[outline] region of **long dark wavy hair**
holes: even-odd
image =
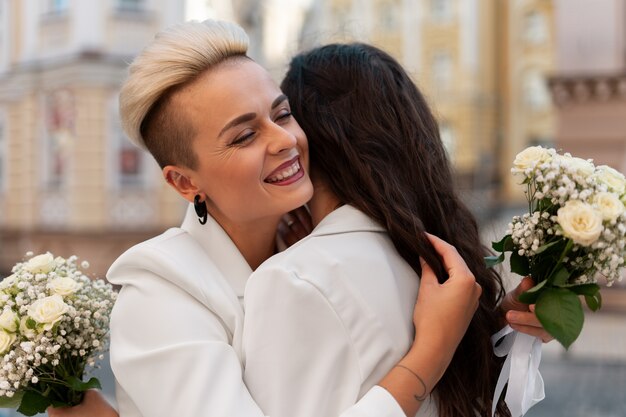
[[[438,125],[425,99],[400,64],[386,53],[370,45],[357,43],[327,45],[299,55],[293,59],[281,87],[290,100],[292,112],[308,136],[312,171],[338,196],[342,203],[353,205],[385,227],[396,249],[417,273],[421,273],[419,256],[431,265],[441,282],[447,278],[442,261],[423,233],[428,231],[455,246],[483,289],[478,309],[447,370],[435,388],[440,417],[468,417],[478,415],[490,416],[493,393],[502,362],[493,353],[490,336],[499,330],[503,318],[496,304],[504,293],[501,278],[494,270],[486,268],[483,258],[488,252],[481,242],[475,218],[455,192],[453,177],[447,155],[439,135]],[[505,405],[501,400],[498,407],[499,416],[511,416]]]

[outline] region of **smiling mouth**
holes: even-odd
[[[287,182],[292,182],[289,180],[293,180],[298,178],[303,175],[300,162],[299,157],[296,157],[286,166],[278,169],[268,177],[264,181],[271,184],[279,184]]]

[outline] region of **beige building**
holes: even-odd
[[[593,158],[596,164],[607,164],[626,174],[626,6],[624,0],[599,0],[595,2],[580,0],[557,0],[556,17],[558,28],[557,70],[551,81],[551,89],[557,108],[557,123],[556,140],[559,147],[583,158]]]
[[[554,70],[554,29],[552,0],[325,0],[315,3],[301,40],[305,47],[330,41],[356,40],[374,43],[394,55],[414,77],[419,87],[426,93],[440,121],[441,134],[457,171],[461,187],[472,191],[468,198],[475,203],[477,211],[485,214],[501,201],[520,200],[524,198],[508,173],[515,154],[531,143],[551,143],[553,136],[553,110],[546,82],[547,76]]]
[[[503,22],[503,30],[496,36],[500,45],[501,54],[498,74],[499,80],[502,131],[498,156],[499,168],[503,186],[501,197],[507,200],[520,200],[524,198],[520,188],[509,173],[515,155],[529,145],[554,146],[554,124],[555,112],[548,88],[548,77],[555,71],[556,37],[556,29],[554,17],[554,2],[550,0],[517,0],[497,3],[500,9],[498,21]]]
[[[555,9],[558,32],[557,69],[550,81],[551,91],[556,107],[556,144],[560,148],[582,158],[592,158],[596,164],[607,164],[626,174],[626,0],[599,0],[592,2],[581,0],[557,0]],[[606,308],[626,312],[626,298],[621,290],[603,290]],[[622,289],[626,288],[626,280],[622,280],[617,287]]]
[[[502,201],[524,198],[519,189],[513,187],[508,171],[513,155],[530,143],[551,143],[553,112],[544,77],[553,70],[554,30],[552,0],[267,0],[103,0],[98,2],[69,0],[0,0],[0,272],[4,272],[28,250],[39,251],[49,250],[64,256],[75,254],[90,260],[99,275],[129,245],[179,222],[185,204],[163,184],[153,159],[131,146],[121,131],[117,111],[117,96],[128,63],[162,26],[187,19],[222,18],[240,21],[252,38],[250,54],[280,79],[291,56],[299,50],[331,41],[358,40],[377,44],[399,59],[427,95],[440,121],[442,137],[456,167],[461,187],[471,192],[467,198],[478,214],[486,216]]]
[[[113,259],[134,242],[159,232],[169,225],[178,223],[183,209],[181,201],[160,182],[158,168],[151,158],[132,146],[121,131],[117,109],[117,97],[120,85],[125,76],[127,64],[161,27],[183,19],[183,8],[179,1],[157,0],[122,0],[90,1],[50,0],[0,0],[0,273],[4,273],[29,250],[36,252],[49,251],[62,256],[74,254],[91,261],[93,273],[103,274]]]

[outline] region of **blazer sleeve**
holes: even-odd
[[[272,417],[406,417],[393,397],[381,387],[375,386],[359,399],[359,393],[363,379],[360,371],[359,356],[351,340],[348,329],[323,293],[309,281],[301,279],[293,272],[274,267],[258,269],[249,280],[244,297],[246,310],[242,343],[245,362],[244,379],[253,397],[265,414]]]
[[[238,356],[230,344],[229,335],[219,317],[178,287],[145,270],[134,270],[132,280],[136,285],[123,286],[115,305],[111,320],[111,364],[118,386],[123,392],[124,401],[119,404],[121,417],[131,416],[158,417],[182,416],[243,417],[260,417],[264,415],[251,397],[242,380],[242,369]]]

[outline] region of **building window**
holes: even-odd
[[[452,19],[453,11],[452,12],[453,7],[452,0],[430,0],[431,15],[433,20],[440,22],[444,22],[448,21]]]
[[[143,11],[145,6],[145,0],[117,0],[117,6],[118,10],[122,11],[126,11],[133,12]]]
[[[528,43],[535,44],[540,44],[545,42],[548,37],[548,29],[546,19],[543,13],[535,11],[527,13],[524,19],[524,32],[523,37]]]
[[[550,94],[547,87],[547,83],[543,75],[538,70],[531,70],[524,75],[523,86],[523,97],[525,106],[533,111],[539,111],[546,110],[551,104]]]
[[[118,100],[114,96],[109,106],[109,131],[111,136],[109,152],[108,163],[110,174],[110,179],[112,188],[117,189],[144,187],[148,181],[146,181],[149,169],[149,159],[146,153],[132,144],[126,136],[122,128],[117,106]]]
[[[116,155],[115,167],[117,174],[118,186],[122,188],[143,185],[144,169],[143,152],[132,144],[123,133],[120,129],[117,135],[118,145]]]
[[[448,90],[452,84],[453,70],[453,65],[452,58],[448,52],[442,51],[434,53],[431,67],[434,84],[437,90]]]
[[[54,15],[64,14],[68,10],[69,4],[69,0],[44,0],[44,10],[43,8],[45,14]]]
[[[44,158],[45,176],[44,180],[45,184],[48,188],[59,188],[65,184],[68,172],[69,153],[75,139],[75,107],[73,94],[68,90],[63,89],[52,92],[46,95],[44,104],[46,117],[45,122],[45,148]]]

